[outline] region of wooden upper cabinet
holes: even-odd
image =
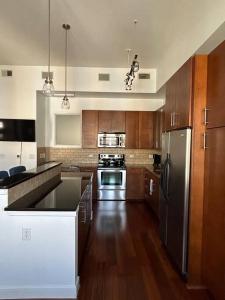
[[[176,74],[176,108],[174,119],[174,125],[176,128],[180,128],[190,126],[192,125],[191,114],[192,96],[192,92],[193,72],[194,58],[192,58],[188,60]]]
[[[139,112],[133,111],[128,111],[130,112],[126,112],[126,148],[132,149],[136,149],[139,148]]]
[[[165,113],[165,130],[169,130],[173,129],[173,124],[174,114],[176,109],[175,96],[175,75],[167,82],[166,87],[166,94]]]
[[[193,70],[194,58],[190,58],[171,78],[167,83],[166,88],[166,94],[165,117],[165,124],[166,130],[176,129],[181,128],[187,127],[192,125],[191,120],[192,91],[193,74]]]
[[[207,128],[211,128],[225,126],[225,41],[214,50],[208,55],[208,71],[207,104],[208,111],[207,112]]]
[[[154,145],[154,149],[161,150],[162,146],[162,134],[164,131],[164,107],[163,107],[153,113],[153,133]]]
[[[125,132],[125,111],[112,111],[112,116],[111,131],[114,132]]]
[[[99,111],[98,116],[99,125],[98,126],[98,131],[101,132],[111,132],[111,121],[112,115],[111,111]]]
[[[85,148],[97,148],[97,144],[98,124],[98,111],[92,110],[83,110],[82,113],[82,147]]]
[[[154,113],[150,111],[143,111],[139,112],[139,148],[142,149],[151,149],[154,147],[153,130],[153,119]]]
[[[125,112],[123,111],[99,111],[99,132],[106,132],[110,133],[117,132],[125,132]]]

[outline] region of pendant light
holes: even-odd
[[[62,26],[65,31],[65,93],[63,98],[62,103],[61,105],[62,109],[70,109],[70,104],[69,99],[67,95],[67,66],[68,44],[68,30],[70,30],[70,25],[68,24],[63,24]]]
[[[134,57],[134,58],[130,67],[130,69],[128,73],[126,74],[125,85],[125,89],[128,90],[132,90],[132,87],[133,81],[135,78],[135,73],[139,71],[139,62],[137,60],[138,55],[136,53]],[[131,49],[126,49],[126,50],[128,53],[128,67],[130,64],[130,59]],[[134,22],[134,27],[136,31],[136,25],[137,27],[138,20],[135,19]],[[136,36],[136,34],[133,35]]]
[[[53,81],[51,77],[50,67],[50,63],[51,41],[51,5],[50,1],[52,0],[48,0],[48,69],[47,76],[44,83],[43,88],[43,93],[44,95],[49,97],[54,95],[54,88]]]

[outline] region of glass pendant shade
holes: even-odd
[[[54,88],[53,81],[48,79],[48,77],[45,81],[44,85],[43,86],[43,90],[42,90],[44,95],[49,97],[54,95],[54,90],[55,92]]]
[[[64,109],[70,109],[70,105],[69,98],[65,95],[63,98],[61,105],[61,108]]]

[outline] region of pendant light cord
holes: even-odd
[[[65,31],[66,29],[65,42],[65,96],[67,96],[67,56],[68,40],[68,34],[67,36],[68,32],[67,34],[68,29],[66,27]]]
[[[50,67],[51,59],[50,55],[51,47],[51,12],[50,14],[51,8],[51,0],[49,0],[48,7],[49,5],[48,14],[49,14],[48,17],[48,47],[49,45],[48,54],[48,78],[50,81]]]

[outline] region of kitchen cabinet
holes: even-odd
[[[144,190],[144,168],[140,167],[128,167],[127,170],[126,189],[126,199],[129,200],[137,201],[141,201],[143,200],[145,195]]]
[[[88,181],[83,181],[83,184],[86,184],[85,190],[83,192],[80,203],[79,202],[78,223],[78,273],[80,276],[81,267],[84,256],[85,249],[87,242],[90,225],[91,221],[92,213],[92,185],[91,180],[87,185],[87,182]]]
[[[113,133],[116,132],[125,132],[125,112],[123,111],[99,111],[99,124],[98,131],[101,132]]]
[[[207,91],[208,89],[207,100],[207,112],[206,110],[207,116],[207,128],[211,128],[225,126],[225,86],[224,82],[225,74],[225,42],[221,43],[216,49],[209,54],[208,59],[208,84]]]
[[[83,110],[82,113],[82,147],[85,148],[97,148],[97,144],[98,124],[98,111],[94,110]]]
[[[161,150],[162,146],[162,134],[164,131],[164,108],[162,108],[154,112],[153,119],[153,133],[154,145],[154,149],[159,150]]]
[[[133,111],[127,111],[126,114],[126,148],[131,149],[138,149],[139,147],[139,112]]]
[[[148,111],[140,111],[139,114],[139,149],[151,149],[154,147],[153,130],[153,120],[154,112]]]
[[[85,167],[81,166],[83,167],[80,167],[80,172],[89,172],[93,173],[92,188],[92,195],[93,201],[96,201],[97,199],[97,167],[91,167],[93,166],[87,167],[89,166]]]
[[[224,300],[225,292],[225,234],[225,200],[224,202],[225,188],[224,182],[225,174],[225,155],[224,151],[225,147],[225,127],[220,127],[207,130],[207,144],[205,166],[205,192],[204,215],[203,248],[203,276],[204,282],[210,291],[217,300]]]
[[[159,186],[160,180],[154,173],[149,171],[150,170],[145,169],[144,176],[144,180],[145,196],[145,200],[157,217],[158,219],[159,217]]]
[[[193,66],[194,68],[194,58],[190,58],[169,80],[166,85],[166,93],[165,116],[165,124],[166,130],[176,129],[181,128],[187,127],[192,125],[191,121],[192,121],[191,117],[192,93],[192,84],[194,77]]]

